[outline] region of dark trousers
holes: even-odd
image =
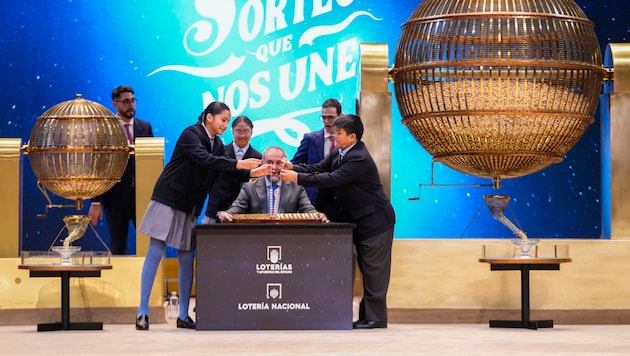
[[[387,308],[386,297],[390,280],[391,268],[391,257],[393,237],[394,230],[392,229],[383,233],[366,238],[354,238],[354,244],[356,249],[357,259],[357,263],[363,277],[363,285],[364,295],[360,304],[359,315],[359,320],[372,320],[376,321],[387,322]]]
[[[135,228],[136,222],[135,213],[132,208],[109,208],[105,207],[104,211],[106,223],[111,243],[110,249],[113,255],[126,255],[127,253],[128,236],[129,228],[129,222],[132,221]]]

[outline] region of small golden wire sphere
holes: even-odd
[[[130,149],[124,130],[113,113],[101,104],[83,99],[79,93],[76,99],[60,103],[52,107],[39,117],[32,130],[29,141],[24,150],[28,157],[35,175],[41,184],[56,195],[79,202],[101,194],[107,191],[119,180],[125,169]]]
[[[597,105],[604,72],[601,61],[601,54],[592,23],[573,0],[462,0],[458,1],[424,0],[403,25],[396,52],[394,67],[391,71],[397,101],[404,123],[419,143],[432,155],[434,160],[463,173],[494,179],[496,187],[501,179],[523,176],[540,170],[554,163],[560,162],[594,120],[593,115]]]

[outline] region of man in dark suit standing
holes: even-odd
[[[109,191],[92,199],[88,214],[91,218],[92,224],[96,224],[105,216],[106,223],[111,243],[111,253],[115,255],[123,255],[127,254],[129,224],[131,220],[136,227],[135,171],[135,161],[134,156],[130,154],[126,168],[119,182],[114,185]],[[129,86],[124,85],[115,88],[112,92],[113,105],[116,109],[116,115],[128,138],[130,144],[134,143],[136,137],[153,137],[152,127],[149,122],[135,118],[136,110],[136,100],[134,90]]]
[[[311,203],[304,188],[292,182],[281,182],[279,176],[281,170],[283,165],[286,160],[286,153],[279,147],[273,146],[266,149],[263,155],[263,164],[268,164],[273,166],[271,174],[248,182],[243,185],[238,196],[229,209],[225,211],[220,211],[217,216],[221,222],[232,222],[232,214],[241,214],[245,213],[262,214],[305,213],[318,213]],[[322,222],[329,222],[324,214],[321,215]]]
[[[333,131],[333,125],[338,116],[342,114],[342,108],[340,103],[337,99],[331,98],[324,101],[321,111],[321,119],[324,125],[322,129],[305,134],[291,162],[294,164],[312,164],[320,162],[328,154],[336,149]],[[306,189],[309,197],[315,208],[328,214],[333,214],[333,211],[327,211],[328,198],[329,200],[333,192],[326,192],[321,189],[310,187]],[[321,191],[321,194],[317,193]]]
[[[363,275],[363,283],[364,295],[360,303],[359,320],[352,325],[357,329],[387,328],[387,313],[386,296],[390,278],[392,245],[395,220],[394,210],[382,186],[376,165],[365,145],[361,140],[364,128],[360,118],[355,115],[342,115],[334,122],[335,138],[339,152],[333,152],[318,163],[307,165],[286,163],[285,168],[281,173],[281,179],[286,182],[296,182],[304,187],[336,188],[336,199],[342,219],[330,221],[354,223],[353,242],[356,249],[358,266]]]
[[[221,172],[215,180],[211,187],[209,192],[205,215],[203,219],[204,224],[216,222],[217,213],[222,210],[227,210],[238,195],[243,184],[248,178],[243,179],[242,177],[228,172]],[[232,123],[232,132],[234,140],[225,146],[225,156],[231,158],[239,160],[250,158],[262,159],[262,154],[250,145],[250,141],[253,133],[253,122],[246,116],[238,116]]]

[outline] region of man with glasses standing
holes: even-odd
[[[115,255],[123,255],[127,254],[129,224],[130,220],[136,226],[135,172],[135,163],[134,156],[130,154],[126,168],[119,182],[114,185],[109,191],[92,199],[88,214],[91,218],[91,222],[95,225],[105,216],[107,228],[110,238],[111,253]],[[133,144],[136,137],[153,137],[152,127],[149,122],[135,118],[136,110],[136,101],[134,90],[129,86],[124,85],[114,88],[111,95],[113,101],[113,105],[116,110],[116,115],[127,136],[129,143]]]
[[[305,134],[291,162],[294,164],[312,164],[320,162],[327,155],[336,149],[336,146],[334,138],[333,125],[338,116],[342,114],[342,108],[340,103],[337,99],[329,98],[322,103],[321,118],[324,125],[322,129]],[[333,204],[334,196],[334,190],[321,188],[307,188],[307,193],[311,201],[317,210],[323,212],[333,221],[335,217],[336,204]]]

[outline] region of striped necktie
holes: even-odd
[[[267,187],[267,213],[270,214],[277,214],[278,212],[278,185],[274,184],[273,184]]]

